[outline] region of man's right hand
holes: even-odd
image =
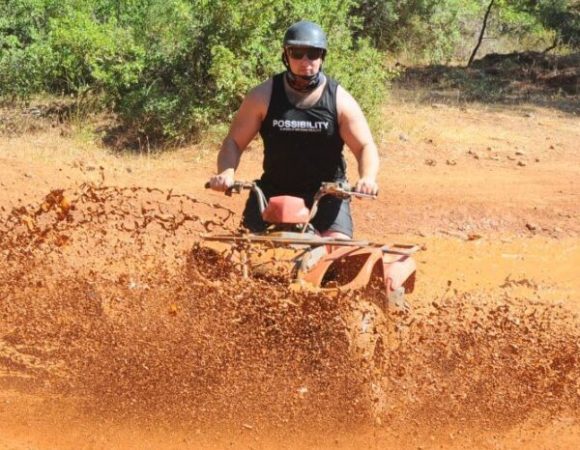
[[[218,191],[223,192],[232,186],[234,182],[234,175],[228,170],[214,176],[210,178],[209,183],[209,187],[214,190]]]

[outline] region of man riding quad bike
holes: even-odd
[[[327,36],[318,24],[303,20],[291,25],[283,36],[282,61],[286,69],[255,87],[245,97],[222,144],[217,160],[217,172],[206,185],[213,190],[229,193],[247,189],[251,191],[244,210],[242,225],[251,233],[214,236],[206,236],[206,240],[232,242],[240,257],[238,262],[244,276],[250,276],[267,266],[252,259],[259,244],[290,250],[289,279],[292,286],[336,292],[371,288],[378,294],[373,301],[358,302],[352,317],[348,318],[351,351],[372,367],[377,367],[373,359],[383,354],[381,341],[384,313],[389,307],[405,310],[404,293],[413,290],[415,264],[410,255],[417,249],[412,246],[392,246],[352,240],[354,234],[350,206],[352,197],[372,197],[378,195],[379,154],[366,119],[357,101],[335,80],[321,70],[328,51]],[[235,183],[235,175],[243,152],[259,132],[264,144],[263,174],[256,183]],[[352,189],[346,185],[346,164],[343,152],[345,143],[355,157],[359,176]]]
[[[237,112],[219,152],[217,174],[210,178],[209,185],[213,190],[224,191],[232,187],[241,156],[250,142],[259,132],[264,144],[263,174],[257,184],[266,198],[282,195],[290,195],[304,199],[307,206],[311,207],[315,196],[323,181],[346,182],[346,165],[343,152],[345,143],[357,160],[359,178],[354,187],[357,192],[372,195],[378,194],[377,176],[379,168],[379,155],[366,119],[356,100],[336,81],[321,70],[328,48],[326,35],[318,25],[307,21],[300,21],[289,27],[283,39],[282,60],[287,69],[263,82],[248,93]],[[323,198],[311,223],[322,236],[353,238],[353,226],[348,199],[332,196]],[[263,231],[267,226],[261,217],[257,195],[250,195],[243,214],[243,225],[251,231]]]

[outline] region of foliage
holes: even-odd
[[[89,90],[108,92],[110,88],[120,89],[135,80],[140,68],[139,57],[142,50],[134,45],[131,33],[119,26],[112,16],[103,21],[95,20],[93,2],[78,0],[59,1],[51,0],[5,0],[0,6],[2,17],[0,21],[0,95],[27,98],[33,94],[45,92],[78,96]]]
[[[374,0],[358,0],[355,5],[354,13],[361,16],[364,25],[359,34],[370,38],[374,45],[381,49],[396,53],[404,50],[415,54],[417,58],[435,61],[444,61],[453,56],[455,47],[462,37],[464,29],[463,25],[479,15],[481,6],[477,0],[402,0],[396,1]]]
[[[126,128],[150,141],[161,139],[178,143],[194,136],[208,125],[230,119],[249,89],[283,68],[281,61],[281,40],[285,29],[293,22],[305,18],[319,23],[328,30],[330,46],[328,68],[359,100],[369,114],[376,110],[385,92],[385,74],[380,53],[365,43],[353,39],[351,30],[357,22],[349,15],[352,1],[330,0],[323,6],[309,1],[257,0],[253,2],[230,0],[3,0],[0,6],[0,96],[14,98],[27,98],[36,93],[66,94],[77,98],[89,91],[101,94],[104,102],[116,112]]]
[[[492,24],[490,32],[497,36],[509,36],[532,49],[543,48],[553,49],[557,46],[566,46],[571,49],[578,48],[580,44],[580,4],[575,0],[496,0],[493,5],[492,14]],[[489,0],[480,0],[490,5]]]
[[[404,51],[412,53],[415,59],[423,59],[433,62],[445,62],[458,55],[458,50],[467,42],[472,42],[475,46],[475,36],[481,28],[481,20],[491,0],[356,0],[352,12],[362,18],[363,27],[358,30],[358,34],[369,38],[376,47],[396,54]],[[489,33],[496,36],[509,36],[513,38],[528,40],[533,37],[545,41],[549,33],[555,34],[561,43],[577,48],[580,44],[580,3],[576,0],[497,0],[494,5]]]
[[[378,131],[380,115],[378,112],[387,95],[388,81],[396,75],[385,67],[383,58],[377,55],[376,50],[366,41],[361,39],[356,42],[356,49],[346,50],[335,56],[328,57],[328,72],[332,74],[338,74],[337,78],[341,85],[348,87],[350,93],[357,99],[366,115],[374,132]]]
[[[557,41],[574,48],[580,47],[580,3],[576,0],[520,0],[514,2],[516,7],[532,16],[544,27],[555,32]]]
[[[317,22],[328,32],[330,48],[324,69],[351,92],[371,118],[379,112],[391,74],[384,66],[385,52],[411,51],[419,59],[448,61],[466,38],[475,35],[488,0],[328,0],[324,3],[307,0],[106,0],[0,0],[0,99],[11,101],[29,98],[36,94],[66,95],[79,102],[88,95],[101,100],[100,105],[115,111],[126,130],[149,141],[162,140],[178,143],[194,137],[209,126],[230,120],[247,91],[273,74],[284,70],[281,60],[281,41],[284,31],[291,23],[304,18]],[[578,4],[570,0],[498,0],[493,23],[494,32],[525,35],[551,32],[561,42],[578,47],[580,32]]]

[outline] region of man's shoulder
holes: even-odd
[[[336,85],[337,99],[338,99],[343,102],[349,103],[354,101],[355,103],[356,101],[354,98],[342,85],[338,84]]]
[[[337,109],[340,116],[349,116],[352,114],[359,114],[361,110],[360,106],[357,101],[345,88],[338,84],[336,93],[337,105]]]
[[[253,101],[266,104],[269,104],[273,88],[274,80],[274,76],[266,80],[253,88],[248,94],[248,98],[249,98]]]

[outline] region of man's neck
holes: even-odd
[[[294,89],[287,78],[288,77],[284,77],[284,86],[287,97],[291,104],[299,108],[308,108],[314,105],[319,99],[326,84],[327,80],[323,73],[320,73],[320,80],[317,86],[312,90],[306,91],[302,91]]]

